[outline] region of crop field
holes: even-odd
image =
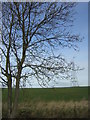
[[[19,100],[19,107],[17,116],[19,117],[23,117],[27,118],[32,117],[43,117],[56,118],[54,117],[63,118],[68,118],[78,117],[82,118],[84,117],[88,117],[88,87],[75,87],[71,88],[26,88],[20,89]],[[7,97],[7,89],[2,89],[3,113],[3,117],[7,116],[7,103],[6,105]],[[14,88],[13,90],[13,101],[14,99]]]

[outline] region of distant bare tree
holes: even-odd
[[[38,82],[41,86],[46,86],[50,80],[52,80],[54,76],[61,76],[62,78],[66,77],[64,78],[70,77],[68,73],[72,68],[68,62],[59,54],[60,55],[55,55],[54,51],[56,50],[54,49],[62,49],[65,47],[77,49],[76,43],[81,41],[81,38],[77,35],[73,33],[70,32],[74,18],[73,19],[74,12],[74,8],[76,5],[76,3],[60,3],[56,2],[56,3],[51,2],[51,3],[47,2],[43,3],[43,2],[20,3],[14,2],[10,2],[6,3],[2,3],[2,24],[3,22],[2,29],[2,46],[0,46],[0,48],[2,52],[2,65],[0,66],[2,70],[2,74],[0,78],[3,80],[1,82],[5,83],[8,87],[8,117],[12,118],[15,117],[18,106],[18,101],[20,82],[28,80],[29,81],[32,79],[36,78]],[[16,82],[15,83],[15,97],[13,105],[12,103],[12,81]]]

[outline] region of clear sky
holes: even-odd
[[[85,37],[83,41],[80,45],[80,52],[76,55],[77,57],[77,63],[81,66],[85,68],[85,70],[84,70],[78,74],[78,78],[80,85],[88,85],[88,3],[79,3],[79,4],[76,9],[78,13],[76,22],[75,27],[75,29],[78,33],[79,31],[81,35]]]
[[[78,33],[82,36],[80,37],[84,37],[83,42],[82,42],[78,44],[79,50],[79,52],[77,52],[72,49],[64,48],[66,49],[62,49],[59,51],[55,51],[57,52],[61,52],[65,57],[68,61],[72,61],[73,59],[73,57],[75,57],[74,60],[75,63],[82,68],[83,68],[85,69],[76,73],[76,74],[78,81],[78,82],[80,86],[84,86],[88,85],[88,3],[82,2],[80,4],[79,2],[75,9],[76,13],[77,12],[74,17],[75,17],[73,29],[70,30],[74,33]],[[56,83],[58,84],[54,85],[60,87],[70,86],[70,81],[66,80],[57,80]],[[33,83],[32,86],[33,87],[39,87],[37,82],[31,82]],[[52,81],[50,85],[51,86],[53,86],[54,82]]]
[[[82,85],[88,85],[88,3],[78,3],[78,5],[75,10],[76,10],[77,14],[76,15],[76,19],[74,23],[73,31],[77,32],[75,33],[80,33],[81,36],[84,36],[84,38],[83,42],[79,44],[80,51],[78,53],[72,50],[73,51],[67,50],[71,53],[67,55],[71,55],[67,57],[70,57],[75,56],[75,62],[80,66],[85,68],[84,70],[79,72],[77,75],[79,84]]]
[[[66,49],[62,50],[63,54],[68,58],[69,61],[71,59],[72,61],[72,57],[75,57],[74,62],[77,62],[75,63],[81,67],[82,67],[86,68],[84,70],[77,73],[77,77],[78,79],[79,85],[88,85],[88,3],[78,3],[77,8],[76,6],[75,10],[77,13],[75,16],[74,26],[73,28],[73,32],[78,33],[82,36],[84,36],[83,42],[78,44],[79,50],[79,52],[77,52],[71,49]]]

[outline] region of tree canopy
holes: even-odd
[[[58,73],[62,77],[63,75],[66,76],[66,72],[71,69],[70,63],[68,64],[66,60],[61,56],[61,52],[57,57],[54,53],[55,49],[64,49],[61,47],[67,47],[77,49],[76,43],[80,41],[79,35],[70,32],[68,28],[71,28],[73,24],[73,17],[74,13],[73,9],[76,5],[76,3],[48,3],[41,3],[37,2],[29,3],[18,3],[14,2],[16,3],[3,3],[2,12],[3,16],[2,23],[3,21],[2,30],[2,44],[3,44],[1,48],[3,54],[2,61],[3,65],[1,66],[2,68],[2,72],[4,76],[10,75],[12,78],[16,79],[18,74],[18,68],[22,67],[21,68],[20,77],[21,80],[26,80],[29,76],[29,80],[32,76],[37,78],[39,82],[40,86],[41,85],[45,84],[45,81],[47,81],[53,77],[51,76],[53,76]]]

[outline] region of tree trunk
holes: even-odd
[[[16,84],[15,93],[15,99],[14,100],[12,114],[11,112],[10,118],[15,118],[17,113],[18,108],[18,104],[19,92],[19,80],[16,80]]]
[[[12,111],[12,79],[10,77],[8,80],[8,114],[9,118]]]

